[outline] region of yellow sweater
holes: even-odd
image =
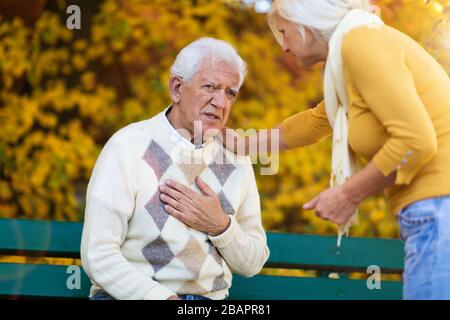
[[[397,170],[396,184],[385,191],[391,210],[395,213],[409,204],[422,199],[450,194],[450,79],[443,69],[424,49],[408,36],[389,26],[384,26],[378,29],[359,27],[349,32],[344,39],[342,49],[345,83],[349,104],[348,116],[349,120],[349,146],[358,155],[369,161],[373,159],[378,169],[386,176]],[[283,136],[290,149],[315,143],[333,133],[327,118],[323,101],[316,108],[298,113],[283,121]]]

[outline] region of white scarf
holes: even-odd
[[[332,167],[330,183],[331,187],[342,185],[351,175],[357,171],[355,160],[348,147],[348,100],[346,96],[341,52],[343,39],[346,34],[353,29],[364,25],[377,28],[384,24],[382,20],[376,15],[366,11],[358,9],[354,9],[347,13],[334,32],[329,42],[329,50],[325,68],[324,81],[324,89],[325,107],[328,119],[333,129],[332,163]],[[349,227],[357,221],[357,209],[347,222],[339,227],[337,245],[340,246],[342,236],[348,233]]]

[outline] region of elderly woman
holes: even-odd
[[[236,152],[238,146],[245,143],[247,152],[263,139],[269,145],[277,144],[280,150],[292,149],[312,144],[333,134],[332,171],[331,186],[305,205],[304,209],[315,209],[318,216],[341,225],[345,231],[360,202],[367,197],[385,190],[392,212],[398,215],[402,238],[405,242],[404,299],[450,299],[450,79],[439,64],[411,38],[395,29],[385,25],[373,11],[368,0],[275,0],[268,17],[271,29],[284,51],[290,54],[304,67],[326,60],[324,79],[324,101],[315,108],[291,116],[273,130],[281,130],[277,141],[257,135],[241,138],[234,134],[228,135],[225,144],[236,139],[228,147]],[[369,162],[364,168],[356,171],[353,160],[356,154]]]

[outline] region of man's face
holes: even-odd
[[[180,88],[180,100],[177,107],[181,119],[184,123],[183,127],[189,130],[193,134],[195,121],[201,121],[202,127],[202,135],[205,136],[205,132],[210,129],[215,129],[220,130],[224,128],[229,116],[232,105],[238,93],[239,87],[239,73],[237,67],[225,61],[214,61],[211,59],[206,59],[200,67],[198,71],[191,80],[187,82],[183,82]]]

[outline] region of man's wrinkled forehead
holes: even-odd
[[[216,61],[208,59],[203,62],[198,71],[196,75],[197,79],[202,83],[210,82],[217,85],[225,85],[231,89],[239,91],[239,72],[237,66],[230,62],[226,61]]]

